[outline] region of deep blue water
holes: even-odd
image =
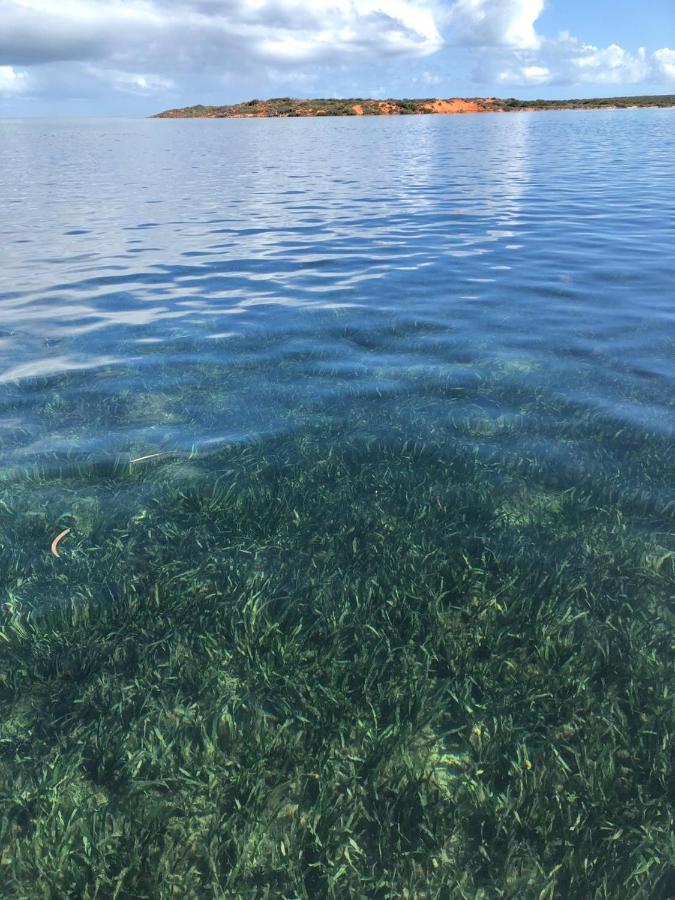
[[[501,454],[560,456],[561,466],[582,466],[594,420],[600,432],[672,437],[675,360],[675,110],[631,110],[447,117],[229,121],[5,121],[0,123],[0,434],[5,472],[73,457],[109,459],[161,452],[200,452],[227,443],[300,430],[311,423],[348,423],[355,403],[366,409],[375,434],[385,418],[413,438],[426,429]]]

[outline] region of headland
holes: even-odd
[[[476,113],[558,110],[619,109],[647,107],[675,107],[675,95],[652,95],[648,96],[557,100],[521,100],[514,98],[389,99],[383,100],[358,98],[340,99],[297,99],[286,97],[265,100],[255,99],[237,104],[212,106],[200,105],[171,109],[156,114],[151,118],[257,118],[351,116],[441,115]]]

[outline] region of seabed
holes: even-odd
[[[563,898],[653,900],[675,894],[669,791],[672,787],[674,554],[669,546],[675,508],[661,494],[674,466],[668,439],[590,416],[575,423],[575,440],[585,447],[584,466],[565,465],[543,452],[494,454],[489,441],[505,441],[528,420],[473,416],[455,423],[452,439],[421,421],[414,442],[395,417],[375,435],[366,406],[341,426],[307,427],[299,433],[235,443],[207,453],[151,455],[157,448],[139,447],[107,461],[73,452],[3,476],[0,492],[2,626],[0,630],[0,875],[3,897],[254,897]],[[49,551],[53,538],[69,527],[56,556]]]

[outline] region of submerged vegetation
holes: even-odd
[[[343,430],[307,428],[301,435],[228,446],[208,456],[153,456],[134,463],[73,461],[6,476],[0,487],[2,626],[0,630],[0,868],[3,897],[331,897],[664,899],[675,893],[669,800],[673,722],[672,598],[675,594],[672,505],[662,493],[674,466],[667,439],[592,418],[577,424],[576,439],[604,463],[571,470],[539,453],[505,459],[486,450],[485,435],[506,439],[519,423],[477,416],[458,423],[453,437],[421,427],[417,443],[391,429],[372,436],[366,413]],[[49,544],[68,528],[55,557]]]
[[[266,100],[255,99],[241,103],[229,105],[209,106],[201,105],[167,110],[158,114],[153,118],[240,118],[398,115],[418,115],[443,113],[500,112],[539,110],[592,109],[615,109],[641,107],[675,107],[675,95],[651,95],[647,96],[604,98],[587,98],[563,100],[520,100],[513,98],[456,98],[441,100],[431,98],[421,99],[397,99],[377,100],[365,98],[332,99],[328,98],[316,99],[274,98]]]

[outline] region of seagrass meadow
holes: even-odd
[[[574,442],[589,445],[584,472],[548,463],[542,455],[495,457],[484,437],[523,435],[530,417],[511,423],[482,417],[454,425],[452,442],[420,420],[418,441],[407,440],[395,418],[374,428],[368,401],[354,401],[340,429],[309,427],[302,435],[227,446],[209,455],[107,462],[60,458],[44,469],[8,473],[0,495],[4,621],[0,634],[0,786],[2,895],[9,897],[502,897],[667,898],[673,895],[671,821],[673,551],[666,542],[675,509],[655,486],[674,475],[670,443],[636,428],[616,436],[613,424],[570,408],[556,410],[574,424]],[[56,532],[70,527],[56,558],[47,551]]]
[[[596,110],[477,116],[406,115],[202,120],[0,120],[0,769],[0,900],[674,900],[673,788],[675,567],[675,166],[675,109]]]

